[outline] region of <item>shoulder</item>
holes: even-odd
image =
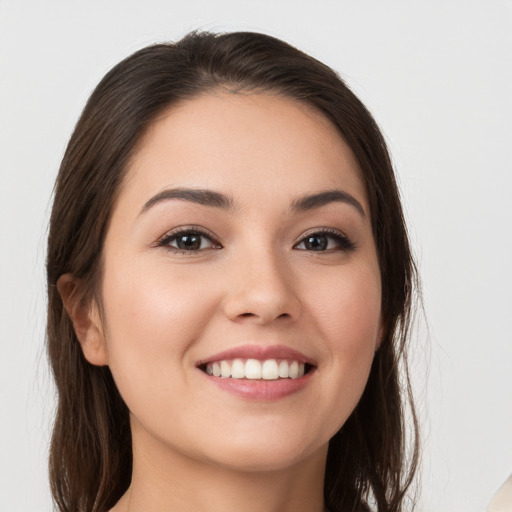
[[[487,512],[508,512],[512,510],[512,475],[511,475],[494,496],[491,501],[487,509]]]

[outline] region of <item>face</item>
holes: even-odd
[[[98,330],[103,351],[93,362],[109,365],[116,383],[130,411],[135,451],[145,444],[157,452],[230,468],[262,470],[283,468],[319,454],[325,457],[327,443],[355,408],[365,386],[380,333],[381,282],[364,183],[354,156],[327,119],[294,101],[273,95],[238,95],[209,93],[174,107],[154,123],[132,161],[114,209],[104,245],[102,295],[104,318]]]

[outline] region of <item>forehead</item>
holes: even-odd
[[[306,192],[340,187],[359,198],[366,210],[366,193],[358,164],[352,152],[330,120],[311,108],[297,101],[279,95],[255,94],[209,93],[174,105],[156,119],[145,134],[130,164],[121,195],[150,195],[168,187],[187,186],[221,190],[235,197],[242,193],[247,195],[258,194],[259,200],[264,202],[267,192],[279,190],[281,199],[286,200]]]

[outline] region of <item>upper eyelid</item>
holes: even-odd
[[[199,226],[189,225],[185,225],[174,228],[170,230],[165,233],[158,239],[157,244],[160,244],[161,242],[177,236],[184,233],[196,233],[200,235],[210,239],[211,241],[220,245],[214,233],[207,229]]]
[[[328,227],[315,227],[317,228],[313,228],[309,229],[302,234],[300,239],[302,240],[305,237],[317,234],[336,235],[348,238],[346,234],[341,230],[336,228]]]
[[[304,241],[307,237],[315,235],[321,235],[334,237],[341,238],[348,241],[352,243],[352,239],[341,230],[335,228],[321,227],[319,228],[313,228],[303,233],[299,239],[294,245],[296,245]]]

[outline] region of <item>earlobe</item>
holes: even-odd
[[[82,348],[83,353],[86,359],[93,365],[102,366],[108,365],[108,354],[104,331],[96,301],[93,300],[85,301],[80,291],[80,287],[81,281],[70,274],[64,274],[57,280],[57,287],[67,313],[72,322],[74,330]]]

